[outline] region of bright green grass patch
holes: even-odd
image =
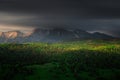
[[[118,80],[118,79],[120,75],[120,41],[112,41],[94,40],[85,40],[81,41],[68,42],[56,43],[36,43],[16,44],[0,44],[0,80],[47,80]]]

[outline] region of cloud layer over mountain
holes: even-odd
[[[5,25],[9,26],[5,29],[11,30],[11,28],[15,28],[15,26],[19,27],[23,30],[26,29],[22,27],[24,27],[28,28],[29,32],[32,28],[48,28],[59,27],[72,28],[76,29],[78,28],[93,32],[94,31],[100,31],[102,32],[111,34],[115,36],[119,36],[120,34],[120,4],[119,6],[120,1],[118,0],[77,0],[0,0],[0,25]],[[0,29],[2,29],[2,26],[0,26]]]

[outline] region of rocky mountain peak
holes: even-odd
[[[98,32],[94,33],[90,33],[84,30],[78,29],[73,29],[69,30],[71,29],[58,28],[48,29],[37,28],[33,30],[34,31],[26,34],[25,34],[19,31],[12,31],[4,32],[0,32],[0,38],[1,36],[0,41],[2,42],[7,39],[7,41],[13,42],[11,41],[18,42],[53,42],[70,40],[75,39],[79,40],[84,39],[110,39],[114,38],[114,37],[101,33]]]

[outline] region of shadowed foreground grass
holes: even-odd
[[[118,80],[120,77],[120,41],[108,41],[98,40],[94,41],[90,40],[85,40],[87,41],[70,42],[56,43],[36,43],[16,44],[0,44],[0,80]]]

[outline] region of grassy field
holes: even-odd
[[[0,80],[116,80],[120,79],[120,41],[112,41],[94,40],[85,40],[81,41],[68,42],[56,43],[36,43],[16,44],[0,44]]]

